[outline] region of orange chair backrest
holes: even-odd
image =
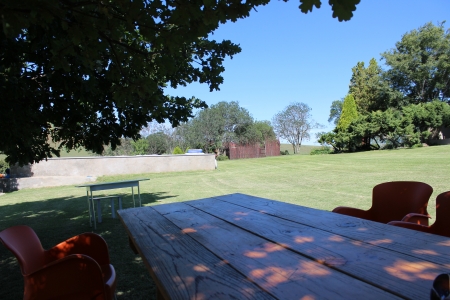
[[[423,182],[405,181],[393,181],[379,184],[373,187],[372,206],[369,210],[376,221],[384,223],[400,220],[408,213],[418,213],[427,215],[427,205],[433,190],[431,186]]]
[[[434,223],[430,227],[430,232],[450,237],[450,191],[448,191],[438,195],[436,199],[436,219]]]
[[[5,246],[7,248],[14,254],[18,261],[23,275],[29,274],[36,270],[40,269],[45,263],[45,253],[41,243],[38,237],[32,228],[23,225],[11,227],[0,232],[0,239]]]

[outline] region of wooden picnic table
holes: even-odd
[[[428,299],[433,280],[441,273],[450,273],[450,239],[442,237],[325,211],[242,194],[233,194],[204,199],[120,210],[118,214],[129,235],[130,241],[142,258],[157,286],[158,298],[171,299],[385,299]]]
[[[135,206],[134,191],[134,187],[137,187],[138,192],[139,206],[141,206],[141,202],[139,182],[149,180],[148,178],[139,178],[141,179],[126,180],[122,181],[108,182],[95,183],[91,184],[79,185],[76,187],[85,187],[86,189],[88,206],[90,218],[90,227],[93,221],[94,225],[94,229],[96,229],[95,210],[94,200],[93,193],[95,191],[107,190],[123,188],[131,188],[132,194],[133,206]],[[99,207],[99,223],[101,219],[101,213]],[[106,196],[102,198],[107,198]]]

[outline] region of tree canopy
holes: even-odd
[[[336,125],[338,124],[340,116],[341,115],[344,101],[344,98],[339,99],[341,100],[334,100],[331,105],[330,110],[328,122],[333,122],[335,126]]]
[[[396,47],[381,54],[389,68],[384,75],[394,89],[400,91],[405,97],[409,104],[414,104],[430,102],[436,99],[444,100],[450,98],[450,31],[444,29],[445,21],[436,26],[431,23],[428,23],[403,35],[400,41],[396,43]]]
[[[363,62],[358,62],[356,66],[352,68],[352,75],[349,87],[349,94],[352,94],[356,103],[357,110],[359,114],[367,114],[373,111],[382,110],[386,110],[395,99],[395,94],[390,88],[387,81],[382,77],[383,73],[382,69],[378,65],[376,60],[372,58],[369,63],[369,65],[366,69]]]
[[[107,1],[85,0],[26,0],[22,1],[0,0],[0,96],[0,118],[2,122],[2,138],[0,142],[0,151],[7,155],[7,162],[23,164],[36,162],[59,154],[60,150],[82,147],[101,154],[104,145],[110,144],[113,149],[119,144],[121,138],[138,139],[140,129],[153,120],[160,122],[167,120],[174,126],[186,121],[193,115],[193,110],[207,107],[205,102],[195,98],[171,97],[164,92],[165,86],[176,87],[198,82],[207,84],[211,90],[218,90],[223,80],[223,60],[240,52],[240,47],[227,40],[217,42],[208,38],[211,33],[218,28],[219,24],[247,17],[250,11],[258,6],[267,4],[270,0],[250,0],[246,1],[224,0],[209,1],[197,0],[162,1],[130,0]],[[360,0],[329,0],[334,16],[341,21],[350,19]],[[321,6],[321,0],[300,0],[300,10],[305,13]],[[57,143],[58,147],[52,146],[51,140]]]

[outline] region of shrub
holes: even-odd
[[[329,154],[333,153],[333,150],[329,147],[323,147],[319,149],[315,149],[310,152],[310,155],[316,155]]]
[[[384,150],[390,150],[395,149],[395,146],[390,142],[386,142],[386,144],[381,148]]]
[[[415,144],[411,146],[412,149],[417,148],[423,147],[423,144],[421,143],[417,144]]]
[[[5,173],[7,168],[9,168],[9,164],[3,159],[0,159],[0,173],[3,174]]]
[[[183,150],[178,146],[176,146],[173,151],[173,154],[184,154]]]
[[[220,155],[218,156],[217,157],[217,161],[224,161],[229,159],[228,156],[224,155]]]
[[[287,150],[283,151],[280,151],[280,155],[289,155],[289,151]]]
[[[140,140],[132,141],[131,140],[131,144],[133,147],[133,154],[136,155],[143,155],[147,154],[149,148],[149,144],[147,140],[145,139],[138,139]]]

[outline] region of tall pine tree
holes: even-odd
[[[354,97],[356,104],[358,113],[364,115],[370,114],[370,112],[379,110],[384,111],[389,107],[389,88],[387,82],[384,81],[382,77],[382,70],[378,65],[375,59],[373,58],[369,61],[369,65],[366,69],[363,62],[358,62],[356,66],[352,68],[352,77],[350,81],[349,92]]]

